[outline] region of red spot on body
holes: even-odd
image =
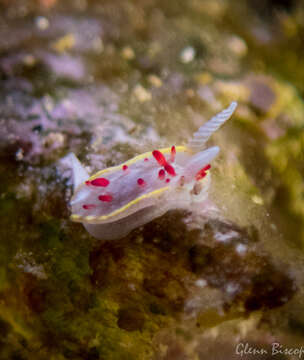
[[[107,194],[108,195],[102,195],[98,196],[98,199],[101,201],[106,202],[110,202],[114,199],[113,198],[111,195]]]
[[[154,150],[152,153],[152,154],[155,159],[159,164],[159,165],[164,166],[168,163],[167,162],[163,154],[158,150]]]
[[[149,161],[149,159],[147,158],[145,158],[144,161]]]
[[[90,181],[85,181],[85,183],[88,187],[91,183]]]
[[[169,164],[165,164],[165,166],[164,166],[167,173],[172,176],[176,176],[175,170],[174,170],[173,166],[172,166]]]
[[[172,146],[171,149],[171,154],[170,161],[173,162],[175,161],[176,150],[175,146]]]
[[[102,187],[106,187],[108,186],[110,182],[105,178],[97,178],[91,181],[91,183],[92,185]]]
[[[85,204],[81,207],[83,207],[83,209],[89,210],[94,208],[97,206],[93,204]]]
[[[174,168],[169,164],[167,163],[166,159],[163,154],[159,151],[158,150],[154,150],[152,153],[153,156],[159,164],[160,165],[164,167],[166,171],[169,175],[174,176],[176,175]]]
[[[163,180],[165,177],[165,171],[162,169],[160,169],[158,175],[159,179]]]
[[[128,167],[127,165],[123,165],[122,168],[123,171],[125,171],[129,168]]]
[[[144,180],[145,179],[140,178],[138,179],[137,180],[137,184],[140,186],[144,186],[146,184]]]
[[[198,171],[198,172],[195,177],[196,180],[198,181],[205,177],[208,174],[205,172],[211,168],[211,165],[209,164],[205,166],[205,167]]]
[[[206,175],[207,174],[203,171],[201,170],[196,174],[195,179],[198,181],[205,177]]]
[[[168,177],[166,180],[166,183],[169,183],[170,181],[170,179]]]

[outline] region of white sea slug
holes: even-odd
[[[219,147],[212,147],[205,149],[205,143],[209,138],[233,113],[238,103],[233,101],[228,108],[222,111],[202,126],[193,136],[186,146],[174,146],[141,154],[117,166],[107,168],[98,172],[90,177],[74,154],[69,154],[67,158],[73,174],[74,194],[70,202],[72,209],[71,221],[82,223],[89,233],[99,239],[109,240],[123,237],[135,228],[144,224],[172,209],[181,208],[191,208],[196,202],[201,202],[207,198],[207,193],[210,180],[210,163],[219,151]]]

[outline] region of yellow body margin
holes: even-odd
[[[152,156],[152,152],[151,151],[139,155],[117,166],[107,168],[99,171],[93,175],[89,178],[89,181],[93,180],[101,175],[106,173],[107,172],[118,170],[121,170],[122,166],[125,165],[129,166],[136,162],[145,158],[148,158]],[[176,146],[176,152],[190,152],[192,151],[185,146]],[[158,150],[164,154],[170,153],[171,152],[171,148],[164,148]]]
[[[71,220],[75,222],[80,222],[93,223],[96,221],[102,221],[107,220],[112,217],[117,215],[126,210],[133,205],[134,205],[144,199],[158,195],[169,189],[169,186],[161,188],[143,195],[131,201],[122,207],[118,209],[107,215],[99,216],[87,216],[83,217],[77,214],[72,214],[70,217]]]

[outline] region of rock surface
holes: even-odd
[[[261,6],[255,1],[238,2],[223,0],[161,2],[156,0],[130,1],[112,1],[0,0],[0,310],[0,359],[84,359],[88,360],[179,359],[239,359],[236,347],[239,342],[271,352],[271,344],[276,341],[288,348],[303,346],[304,324],[303,283],[304,211],[304,110],[303,97],[304,72],[300,55],[303,48],[304,6],[294,1],[267,1]],[[68,203],[72,193],[69,175],[60,165],[60,159],[71,151],[75,152],[90,172],[122,162],[139,153],[163,146],[185,143],[194,130],[232,100],[240,102],[236,115],[211,141],[221,146],[221,156],[214,164],[209,214],[172,211],[117,241],[101,242],[90,237],[80,224],[70,223]],[[253,359],[251,354],[243,354],[242,359]],[[253,358],[267,359],[265,354]],[[281,359],[293,357],[282,354]]]

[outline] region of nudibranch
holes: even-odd
[[[69,154],[67,158],[73,174],[74,194],[70,202],[72,211],[71,220],[82,223],[89,233],[99,239],[109,240],[123,237],[135,228],[144,224],[172,209],[181,208],[189,208],[196,203],[204,201],[207,197],[210,180],[210,163],[219,151],[219,147],[215,146],[206,149],[206,143],[209,138],[225,121],[229,119],[235,110],[237,103],[233,101],[228,108],[223,110],[199,128],[187,145],[183,146],[175,146],[151,151],[137,156],[119,165],[102,170],[91,176],[86,171],[74,154]]]

